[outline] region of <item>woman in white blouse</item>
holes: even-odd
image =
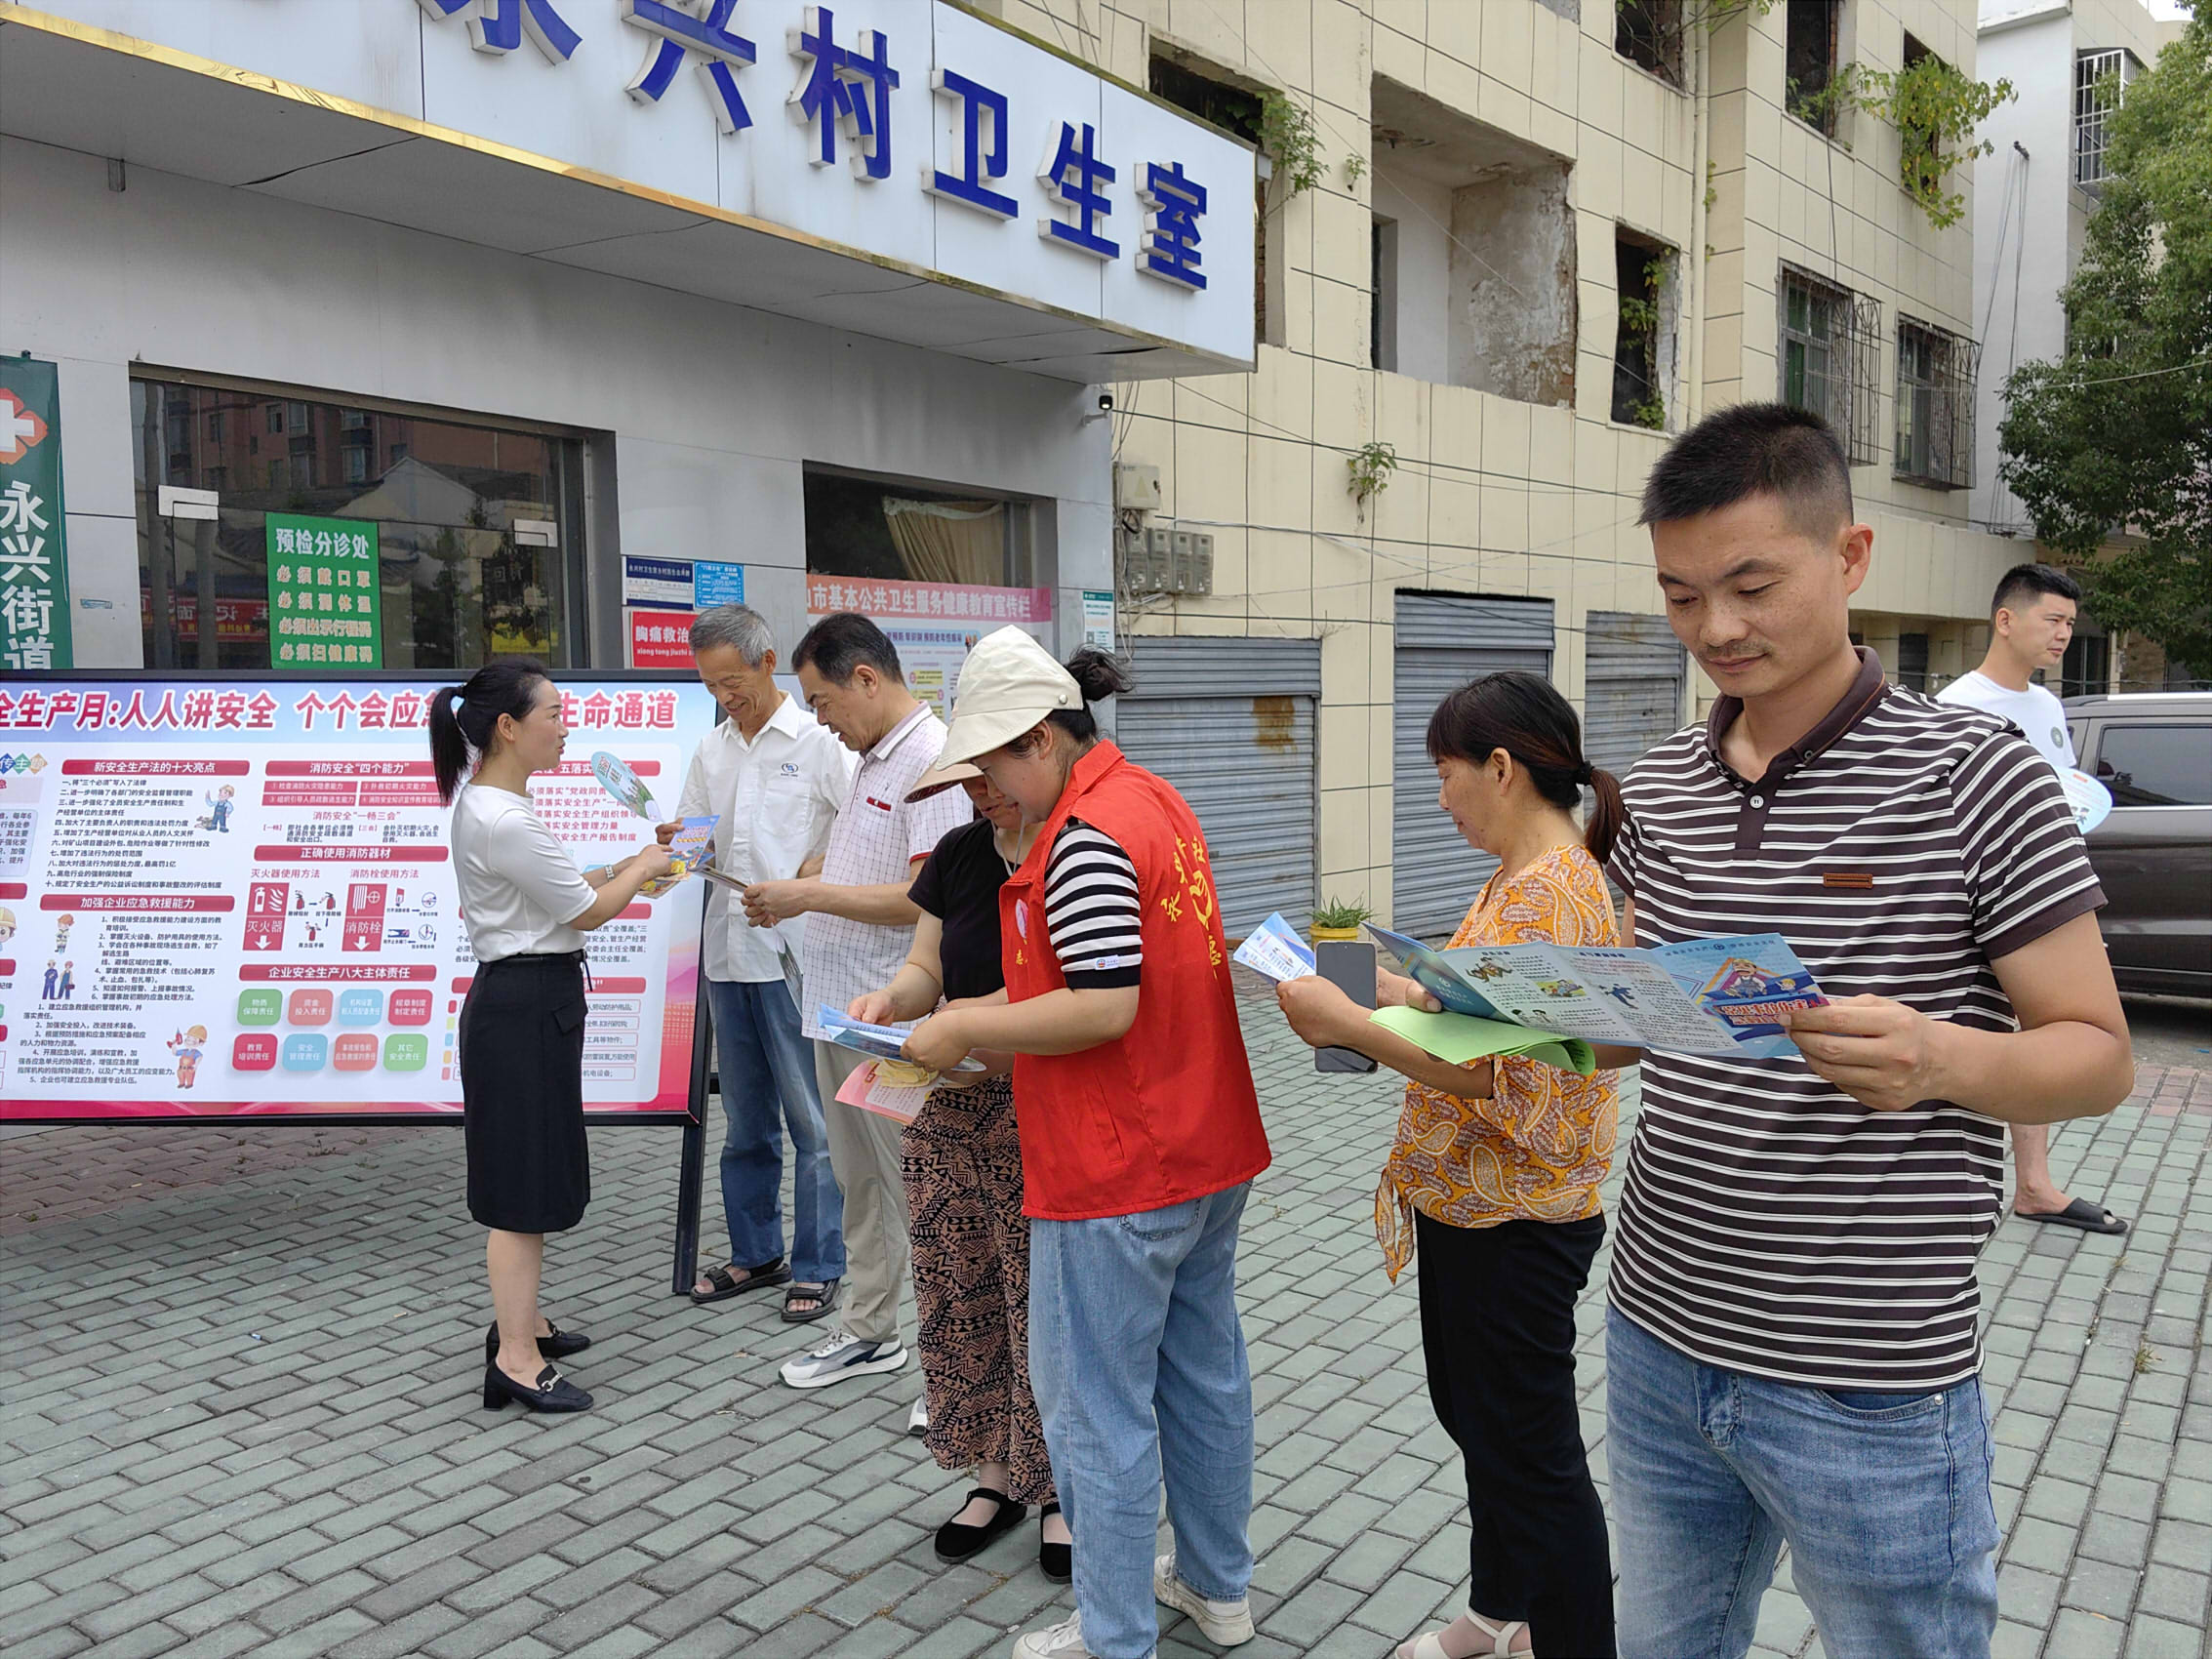
[[[582,1097],[582,1069],[586,1013],[583,935],[621,914],[648,881],[671,869],[668,853],[653,844],[612,868],[585,873],[536,815],[527,789],[530,775],[558,766],[566,735],[558,690],[536,663],[503,660],[481,668],[463,685],[444,688],[432,700],[428,731],[439,794],[453,806],[451,847],[462,909],[478,964],[459,1024],[469,1213],[489,1230],[487,1262],[496,1320],[486,1339],[485,1407],[496,1410],[511,1398],[541,1412],[588,1409],[592,1399],[547,1362],[589,1346],[583,1334],[558,1331],[538,1310],[544,1234],[576,1226],[589,1198],[589,1179]]]

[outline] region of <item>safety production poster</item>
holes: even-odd
[[[457,1020],[475,969],[449,862],[449,810],[437,801],[424,724],[435,680],[353,674],[343,679],[157,680],[82,675],[0,684],[0,1120],[249,1115],[438,1115],[460,1112]],[[583,1089],[587,1112],[608,1116],[680,1113],[688,1108],[702,905],[698,883],[687,883],[586,936],[591,984]],[[591,752],[610,749],[672,801],[692,749],[713,723],[714,707],[701,686],[558,675],[570,734],[562,768],[533,781],[538,812],[585,868],[626,855],[652,832],[607,795],[591,772]]]

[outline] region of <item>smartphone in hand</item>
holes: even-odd
[[[1376,1005],[1376,947],[1361,941],[1320,941],[1315,947],[1316,972],[1345,992],[1357,1006],[1372,1010]],[[1314,1065],[1318,1072],[1371,1073],[1379,1068],[1375,1059],[1347,1048],[1329,1046],[1315,1050]]]

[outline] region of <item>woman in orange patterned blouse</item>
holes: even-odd
[[[1377,1194],[1377,1229],[1393,1280],[1419,1245],[1422,1330],[1432,1406],[1463,1453],[1470,1500],[1470,1594],[1466,1616],[1398,1647],[1398,1659],[1465,1659],[1491,1654],[1611,1656],[1615,1652],[1608,1537],[1582,1443],[1574,1373],[1575,1305],[1604,1233],[1598,1194],[1616,1138],[1617,1072],[1581,1075],[1516,1057],[1453,1067],[1380,1027],[1328,981],[1310,977],[1281,984],[1277,994],[1297,1033],[1312,1045],[1353,1047],[1409,1078],[1396,1137]],[[1508,670],[1455,690],[1433,713],[1426,741],[1439,779],[1439,802],[1470,844],[1502,861],[1452,940],[1452,946],[1541,943],[1612,946],[1620,942],[1602,869],[1623,820],[1617,782],[1583,759],[1579,720],[1570,705],[1541,677]],[[1436,1008],[1435,999],[1409,980],[1378,971],[1377,1002]],[[1596,796],[1587,832],[1572,818],[1585,786]]]

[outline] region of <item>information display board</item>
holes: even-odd
[[[309,678],[278,673],[185,679],[82,673],[0,681],[0,1121],[132,1121],[167,1117],[251,1116],[259,1120],[402,1119],[459,1114],[458,1016],[475,969],[449,861],[449,810],[437,800],[424,722],[438,679],[395,672]],[[687,1116],[693,1081],[702,886],[689,881],[655,902],[639,902],[587,938],[591,984],[583,1089],[587,1115],[603,1122]],[[600,789],[589,757],[610,749],[672,804],[693,748],[713,727],[715,705],[696,680],[556,673],[570,734],[562,767],[532,782],[539,814],[585,868],[626,855],[652,834]]]

